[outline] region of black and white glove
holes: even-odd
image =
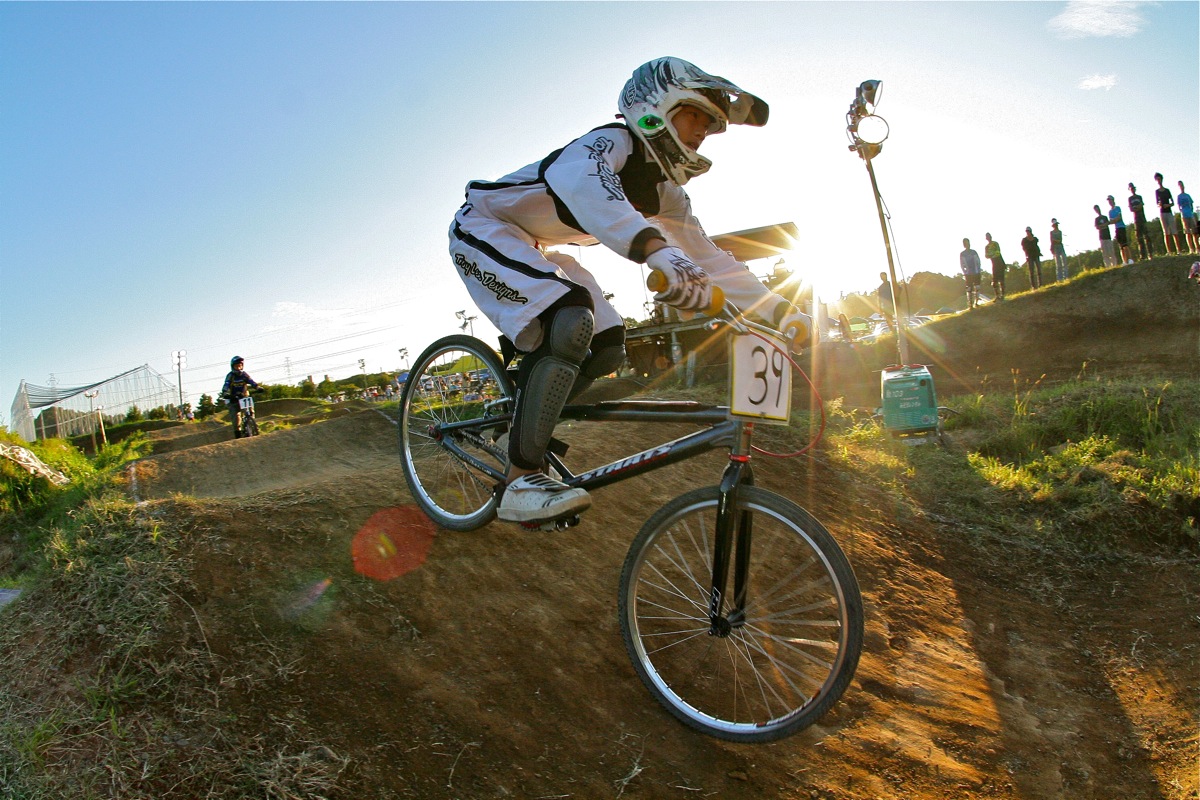
[[[712,303],[712,286],[710,278],[704,271],[691,261],[683,251],[675,247],[664,247],[650,254],[645,261],[649,268],[661,274],[665,279],[666,285],[651,286],[659,290],[654,296],[655,300],[685,311],[707,311]]]

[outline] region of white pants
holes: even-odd
[[[533,239],[518,227],[480,215],[477,209],[465,207],[457,213],[449,233],[449,249],[455,268],[479,310],[522,351],[533,351],[541,341],[542,333],[539,315],[575,286],[582,286],[590,295],[594,305],[595,327],[597,331],[624,326],[622,317],[603,296],[603,292],[592,275],[567,254],[540,250]]]

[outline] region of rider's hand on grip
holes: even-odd
[[[708,275],[688,258],[680,249],[673,247],[664,247],[649,255],[646,262],[652,271],[646,285],[655,293],[655,300],[685,311],[702,311],[711,314],[724,307],[724,298],[719,288],[713,286]]]
[[[813,344],[813,321],[810,316],[801,312],[793,307],[780,321],[778,328],[788,339],[790,343],[790,348],[793,353],[797,353]]]

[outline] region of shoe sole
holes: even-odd
[[[497,517],[503,521],[541,524],[577,515],[589,509],[592,504],[590,496],[585,496],[574,503],[560,507],[551,514],[547,515],[545,509],[507,509],[501,508],[497,510]]]

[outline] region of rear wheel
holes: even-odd
[[[774,741],[812,725],[838,700],[854,674],[862,647],[863,615],[859,586],[844,553],[822,525],[794,502],[758,487],[740,487],[737,503],[743,527],[752,522],[747,598],[743,617],[732,613],[728,598],[724,602],[724,617],[714,629],[709,617],[715,525],[720,494],[716,486],[690,492],[669,502],[647,521],[632,544],[622,572],[619,601],[620,624],[629,656],[640,678],[663,705],[686,725],[721,739],[746,742]],[[734,592],[731,565],[727,596]]]
[[[507,468],[507,452],[495,442],[507,428],[507,417],[512,411],[513,389],[497,353],[481,341],[469,336],[455,335],[436,341],[415,360],[401,396],[399,425],[400,451],[406,482],[415,501],[434,522],[447,529],[465,531],[480,528],[495,517],[494,487]],[[448,427],[465,421],[495,418],[494,423],[467,427]]]

